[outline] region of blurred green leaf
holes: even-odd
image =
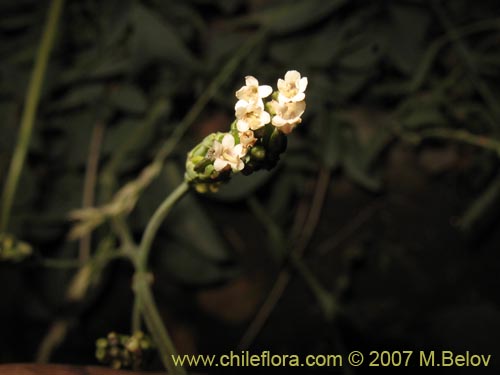
[[[320,141],[323,143],[320,151],[320,157],[324,166],[331,170],[338,166],[341,160],[341,156],[344,150],[344,147],[342,142],[341,125],[335,118],[334,116],[328,115],[328,111],[324,110],[318,114],[315,120],[319,125],[315,125],[320,129]]]
[[[292,35],[288,37],[274,41],[270,48],[270,53],[273,59],[284,64],[288,64],[293,60],[295,65],[321,67],[329,67],[340,50],[342,43],[343,33],[336,20],[332,20],[325,26],[318,31],[310,32],[306,32],[300,35]],[[298,49],[301,53],[297,54]]]
[[[370,78],[370,74],[364,73],[351,72],[344,70],[339,70],[337,73],[336,71],[332,80],[332,86],[331,95],[339,100],[346,100],[348,99],[360,91]]]
[[[387,26],[385,32],[388,37],[388,53],[395,64],[402,72],[409,74],[415,70],[423,55],[425,46],[424,41],[430,22],[430,17],[428,12],[423,8],[409,4],[393,4],[389,9],[391,16],[391,24]]]
[[[392,137],[387,127],[375,130],[368,143],[361,143],[361,142],[352,125],[344,120],[336,114],[324,111],[315,119],[317,129],[320,129],[318,134],[321,146],[318,150],[318,155],[324,166],[334,170],[338,166],[342,167],[347,175],[357,183],[371,191],[379,190],[381,186],[380,178],[373,171],[373,162]]]
[[[47,110],[56,110],[60,111],[67,110],[82,106],[91,103],[95,103],[102,95],[104,88],[102,84],[90,84],[73,87],[70,91],[60,98],[49,104]]]
[[[441,110],[435,106],[426,106],[422,105],[417,107],[411,112],[403,117],[401,121],[402,126],[409,129],[420,129],[426,127],[436,127],[440,126],[447,125],[448,122]]]
[[[133,46],[133,55],[140,65],[145,62],[148,62],[154,59],[163,59],[181,65],[186,65],[192,67],[197,64],[192,54],[178,35],[175,29],[170,25],[161,19],[149,8],[138,3],[136,3],[132,9],[131,20],[134,30],[132,46]]]
[[[381,44],[377,34],[371,34],[373,35],[367,34],[349,41],[346,41],[348,47],[346,49],[339,57],[339,63],[340,67],[350,70],[364,70],[372,68],[380,59],[382,55]]]
[[[60,128],[64,134],[64,136],[55,141],[57,149],[52,150],[58,153],[58,156],[65,155],[63,164],[70,167],[81,167],[85,165],[88,158],[89,146],[91,139],[92,130],[95,124],[96,119],[94,114],[89,111],[79,111],[74,113],[69,113],[60,117],[58,120]]]
[[[67,172],[51,182],[50,188],[47,194],[44,198],[43,209],[46,214],[50,214],[52,216],[56,216],[63,219],[67,218],[70,211],[81,206],[83,183],[83,174]]]
[[[249,16],[249,20],[255,21],[262,26],[275,33],[280,34],[288,33],[299,30],[326,18],[332,13],[344,5],[348,0],[331,0],[327,1],[321,0],[302,0],[281,4],[264,10]]]
[[[230,182],[222,186],[219,191],[210,196],[217,200],[226,201],[236,201],[247,197],[252,194],[262,186],[268,182],[276,172],[277,168],[275,168],[271,171],[267,171],[263,170],[253,173],[249,176],[245,176],[241,174],[236,174],[231,178]]]
[[[116,108],[126,112],[135,113],[140,113],[144,112],[147,106],[147,99],[142,91],[138,87],[131,85],[126,84],[113,88],[109,97],[110,101]]]
[[[170,241],[165,249],[159,249],[155,257],[155,267],[156,272],[165,273],[181,283],[197,286],[205,286],[222,282],[235,277],[239,272],[238,268],[231,264],[215,262],[213,259],[202,257],[197,250],[190,248],[189,244],[184,242]]]
[[[215,226],[211,217],[202,208],[197,201],[195,196],[190,195],[185,197],[177,205],[171,216],[168,228],[173,237],[185,244],[206,258],[218,261],[227,260],[230,255],[227,246]]]
[[[270,216],[274,218],[276,222],[280,225],[284,224],[289,218],[291,204],[294,204],[294,199],[300,195],[300,188],[304,186],[306,177],[302,173],[298,172],[293,174],[288,172],[284,172],[280,174],[275,183],[270,186],[271,191],[268,193],[269,198],[266,206]]]
[[[471,203],[466,209],[459,221],[460,228],[464,231],[469,231],[477,227],[478,222],[484,219],[485,215],[492,213],[492,208],[497,207],[498,203],[500,200],[500,176],[497,176],[494,180],[489,183],[481,194],[475,199]]]
[[[352,152],[347,155],[343,163],[343,166],[347,175],[355,182],[367,189],[371,191],[378,191],[381,187],[381,181],[379,176],[375,176],[369,169],[364,166],[365,160],[361,154]]]

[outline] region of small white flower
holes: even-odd
[[[301,74],[295,70],[291,70],[286,73],[284,79],[278,79],[277,87],[279,91],[278,100],[280,103],[295,102],[299,102],[305,100],[305,91],[309,82],[306,76],[301,78]]]
[[[233,136],[229,133],[224,135],[222,142],[214,141],[212,150],[209,149],[210,157],[214,158],[214,168],[216,171],[220,171],[224,169],[229,165],[234,172],[241,171],[244,167],[244,162],[240,159],[245,155],[245,151],[242,144],[235,145],[235,140]]]
[[[289,134],[295,127],[298,124],[302,121],[300,116],[304,113],[306,106],[305,101],[293,102],[282,103],[282,102],[273,101],[270,103],[276,114],[272,119],[272,124],[285,134]]]
[[[252,130],[248,130],[243,132],[239,132],[239,136],[240,142],[245,150],[247,150],[254,145],[257,140],[254,136],[254,134]]]
[[[259,82],[255,77],[251,76],[246,76],[245,81],[246,85],[240,88],[236,93],[236,97],[241,100],[258,103],[259,105],[263,107],[262,99],[265,98],[271,94],[273,90],[272,90],[271,86],[265,85],[259,86]]]
[[[238,131],[243,132],[250,130],[256,130],[264,126],[270,122],[270,114],[263,109],[260,105],[255,102],[250,102],[243,100],[239,100],[235,106],[235,115],[237,119],[237,127]]]

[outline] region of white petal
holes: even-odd
[[[246,106],[247,113],[256,112],[260,112],[264,107],[263,101],[261,99],[257,99],[259,100],[252,101],[248,103],[247,108]]]
[[[249,102],[245,100],[239,100],[235,105],[235,110],[243,109],[247,110],[245,109],[249,106]]]
[[[235,92],[235,96],[239,99],[244,96],[244,94],[246,90],[246,86],[242,86],[240,89]]]
[[[264,125],[268,124],[270,121],[270,114],[268,112],[264,111],[261,113],[260,120],[261,124]]]
[[[233,150],[235,154],[239,156],[240,157],[244,156],[245,153],[243,148],[242,144],[239,144],[235,146]]]
[[[274,116],[272,120],[272,125],[277,126],[275,127],[280,127],[286,124],[287,123],[282,117],[278,116]]]
[[[286,92],[287,88],[286,86],[286,82],[282,79],[278,79],[277,86],[279,91],[282,92]]]
[[[291,70],[286,73],[284,79],[285,77],[285,81],[293,83],[297,81],[298,80],[300,80],[301,76],[299,72],[295,70]]]
[[[225,168],[228,163],[228,162],[222,159],[218,158],[214,161],[214,168],[216,171],[220,171]]]
[[[304,77],[300,79],[299,84],[299,92],[304,92],[306,89],[308,84],[308,80],[307,77]]]
[[[249,130],[249,126],[248,122],[245,121],[240,119],[240,120],[237,121],[237,127],[238,131],[243,132],[247,131]]]
[[[236,169],[240,171],[244,168],[244,162],[240,159],[237,164]]]
[[[236,108],[235,113],[235,117],[238,119],[243,119],[245,117],[246,113],[246,108],[243,108],[239,107],[241,108]]]
[[[284,95],[280,93],[278,96],[278,100],[279,104],[281,104],[282,105],[291,101],[291,99]]]
[[[225,149],[232,149],[234,146],[235,142],[234,138],[231,134],[227,134],[223,137],[222,142],[222,144]]]
[[[305,99],[305,95],[302,91],[301,93],[299,93],[292,98],[293,101],[296,102],[300,102],[304,100]]]
[[[267,85],[262,85],[258,87],[258,91],[259,95],[260,98],[264,98],[268,96],[272,93],[273,90],[271,86]]]
[[[213,149],[213,153],[214,157],[216,157],[220,156],[223,150],[221,143],[217,141],[214,141],[212,148]]]
[[[258,81],[255,77],[251,76],[246,76],[245,78],[245,82],[247,86],[258,86]]]
[[[293,109],[294,113],[298,113],[297,117],[298,116],[301,116],[304,112],[306,108],[306,105],[305,101],[299,101],[298,103],[297,101],[293,107]]]

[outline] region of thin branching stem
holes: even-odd
[[[160,357],[164,365],[171,374],[178,375],[186,374],[184,368],[175,366],[171,357],[178,354],[158,311],[150,286],[151,278],[148,272],[148,259],[154,239],[162,223],[177,201],[178,201],[185,195],[189,188],[188,182],[183,181],[162,203],[153,214],[148,223],[139,246],[135,264],[134,287],[135,296],[133,317],[132,317],[134,329],[140,326],[140,319],[137,312],[141,311],[148,330],[153,337],[156,343]]]
[[[7,231],[12,207],[19,180],[24,164],[32,134],[38,105],[50,54],[54,43],[58,23],[63,6],[65,0],[52,0],[50,7],[41,42],[39,46],[26,97],[20,125],[18,141],[12,158],[2,196],[2,205],[0,221],[0,231]]]
[[[139,247],[139,252],[136,271],[143,272],[147,272],[147,264],[152,244],[158,230],[175,203],[188,191],[189,186],[187,182],[183,181],[161,204],[154,213],[147,225],[140,244]]]

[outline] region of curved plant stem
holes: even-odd
[[[429,138],[449,140],[456,141],[482,148],[494,152],[498,156],[500,156],[500,141],[494,138],[483,135],[474,134],[462,129],[436,128],[427,129],[417,132],[408,131],[400,132],[397,131],[402,137],[407,139],[412,142],[420,142],[424,139]]]
[[[64,2],[64,0],[53,0],[51,3],[47,20],[37,54],[28,89],[23,111],[19,133],[19,138],[11,162],[3,192],[2,199],[2,208],[0,222],[0,231],[6,231],[9,223],[10,214],[18,182],[25,160],[32,132],[37,108],[50,53],[51,52],[57,29],[57,26]]]
[[[168,214],[173,206],[188,190],[189,186],[187,182],[183,181],[162,203],[153,214],[147,225],[140,244],[139,247],[139,252],[137,262],[137,267],[136,271],[141,272],[147,272],[147,263],[152,244],[152,243],[161,224]]]
[[[131,326],[131,333],[133,334],[136,332],[141,331],[141,306],[139,298],[135,297],[134,300],[132,311]]]
[[[140,324],[140,318],[138,315],[138,311],[142,312],[146,325],[156,344],[162,361],[169,373],[173,374],[182,375],[186,374],[184,368],[175,366],[173,362],[172,356],[177,355],[175,347],[162,320],[155,303],[153,294],[149,284],[153,280],[147,269],[149,256],[153,241],[161,224],[177,201],[182,198],[188,190],[189,186],[187,182],[183,181],[162,203],[153,214],[147,225],[142,238],[135,261],[134,289],[135,295],[134,308],[132,320],[133,328],[137,328]]]
[[[92,132],[89,148],[86,168],[84,180],[82,203],[82,208],[85,208],[93,206],[95,202],[95,187],[96,183],[100,152],[104,134],[105,125],[102,121],[98,120],[94,125]],[[87,261],[90,257],[91,250],[92,234],[89,233],[80,239],[79,248],[79,260],[83,262]]]
[[[160,357],[169,374],[178,375],[183,375],[187,374],[184,368],[176,366],[173,361],[172,356],[177,355],[177,352],[167,330],[166,330],[160,315],[157,309],[152,292],[150,288],[148,274],[141,272],[136,272],[134,280],[134,289],[143,313],[144,319],[149,331],[153,338],[157,346]]]

